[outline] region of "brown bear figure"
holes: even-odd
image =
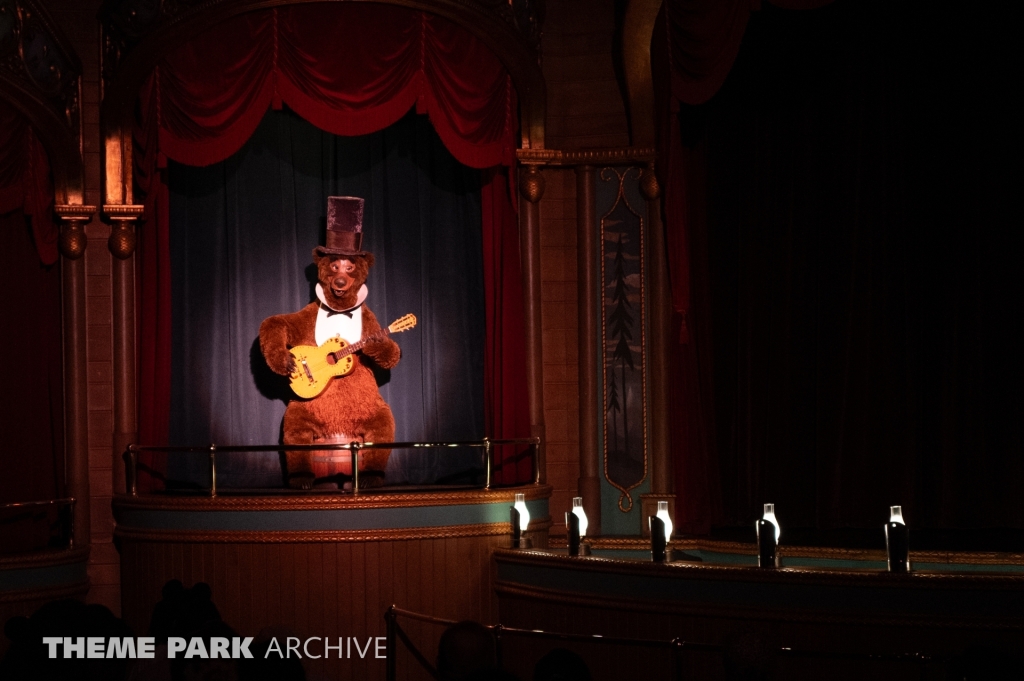
[[[372,254],[361,250],[363,199],[352,197],[328,197],[327,245],[315,247],[313,257],[318,271],[317,300],[295,313],[270,316],[261,325],[259,335],[261,349],[269,367],[278,374],[289,376],[296,370],[295,360],[288,349],[301,345],[320,346],[326,339],[339,335],[350,344],[379,333],[382,327],[364,301],[367,295],[366,279],[373,262]],[[392,412],[379,393],[370,363],[386,370],[394,367],[400,359],[400,349],[394,341],[385,336],[370,341],[356,355],[352,373],[331,380],[324,391],[312,399],[293,399],[286,408],[283,427],[283,444],[308,444],[316,442],[392,442],[395,428]],[[315,479],[311,451],[287,451],[288,486],[298,489],[312,489]],[[359,454],[360,487],[381,486],[390,450],[368,449]]]

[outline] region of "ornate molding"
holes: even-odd
[[[546,184],[543,174],[535,164],[522,165],[520,176],[519,188],[521,196],[531,203],[537,203],[543,196],[545,190]]]
[[[81,258],[87,248],[87,237],[84,230],[84,225],[90,221],[97,210],[96,206],[86,205],[72,205],[62,204],[54,206],[54,211],[62,220],[58,245],[61,255],[70,260],[75,260]]]
[[[139,528],[117,526],[113,535],[122,541],[173,543],[338,543],[400,541],[475,537],[484,538],[499,536],[509,536],[508,544],[512,543],[508,522],[412,528],[353,530],[249,531],[218,531],[198,530],[192,531]],[[549,518],[531,522],[528,532],[533,536],[546,535],[551,523]]]
[[[581,571],[649,577],[689,578],[704,580],[791,584],[810,584],[827,586],[918,589],[963,587],[973,589],[1020,590],[1024,585],[1024,574],[951,573],[928,571],[915,571],[905,574],[892,574],[879,570],[789,567],[766,570],[753,566],[713,564],[683,561],[670,563],[658,563],[639,561],[628,561],[594,556],[574,557],[542,551],[510,551],[496,550],[496,561],[534,566],[542,566]]]
[[[103,212],[113,224],[108,240],[108,249],[114,257],[124,261],[134,253],[136,245],[135,222],[144,212],[144,206],[129,204],[105,204],[103,208]]]
[[[0,556],[0,570],[16,570],[55,566],[76,563],[84,563],[88,558],[89,548],[78,548],[62,551],[43,551],[11,556]]]
[[[113,502],[115,513],[121,510],[170,511],[249,511],[336,510],[461,505],[492,503],[512,503],[516,492],[524,493],[527,500],[548,499],[551,495],[552,487],[548,485],[533,486],[488,490],[478,489],[465,491],[353,495],[347,494],[325,495],[306,494],[263,496],[226,496],[222,494],[216,497],[176,497],[165,495],[142,495],[134,497],[123,495],[114,495]]]
[[[123,541],[175,543],[336,543],[398,541],[471,537],[490,537],[510,534],[508,523],[492,523],[487,524],[438,527],[359,530],[286,531],[193,531],[142,529],[118,526],[113,535]]]
[[[6,78],[20,85],[48,107],[64,124],[73,136],[80,138],[80,114],[79,87],[82,67],[75,53],[41,5],[31,0],[0,0],[0,70]]]
[[[42,603],[60,599],[81,596],[88,592],[91,582],[87,579],[85,581],[64,585],[41,588],[35,588],[7,591],[0,591],[0,603],[7,603],[37,600]]]
[[[982,565],[1024,565],[1024,553],[923,551],[911,551],[911,563],[936,563]],[[886,554],[883,549],[851,549],[831,547],[788,546],[783,544],[778,548],[782,557],[794,557],[857,561],[886,561]],[[671,540],[670,547],[685,551],[697,550],[751,556],[757,556],[756,544],[693,538]],[[596,537],[587,539],[592,548],[600,550],[650,550],[649,541],[635,537]]]
[[[0,0],[0,96],[8,101],[26,117],[49,153],[57,203],[71,203],[82,199],[83,187],[81,110],[81,64],[70,44],[38,0]]]
[[[652,147],[627,147],[623,148],[575,150],[568,151],[545,149],[523,149],[517,150],[517,159],[524,165],[570,166],[591,165],[648,165],[654,162],[657,156],[656,150]]]

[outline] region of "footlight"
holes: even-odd
[[[668,556],[668,546],[673,529],[672,521],[668,511],[668,501],[658,501],[656,516],[649,517],[649,525],[651,537],[651,549],[653,562],[665,562]]]
[[[590,555],[590,546],[582,541],[586,536],[588,525],[588,520],[582,505],[582,497],[574,497],[571,511],[566,513],[566,523],[568,538],[568,551],[570,556]]]
[[[510,509],[510,517],[512,529],[512,548],[530,548],[531,544],[529,538],[524,536],[530,521],[530,515],[526,506],[524,493],[516,493],[514,504]]]
[[[885,526],[888,572],[901,573],[910,572],[909,551],[909,531],[903,518],[901,506],[891,506],[889,522]]]
[[[778,557],[777,550],[779,539],[781,533],[779,524],[774,514],[774,504],[764,504],[764,510],[763,517],[755,522],[755,528],[757,533],[758,551],[758,566],[764,568],[778,567]]]

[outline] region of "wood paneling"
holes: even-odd
[[[385,636],[384,612],[391,605],[452,620],[472,619],[487,623],[497,622],[490,567],[491,549],[508,545],[506,535],[491,536],[334,543],[239,544],[235,543],[166,543],[126,541],[122,544],[122,593],[124,617],[137,633],[145,632],[165,581],[179,579],[187,586],[203,581],[211,584],[213,599],[225,621],[242,635],[254,636],[270,626],[281,635],[308,637],[356,637],[365,643],[367,637]],[[384,678],[384,660],[305,660],[307,674],[329,678],[360,680]],[[424,653],[432,660],[440,632],[423,625],[408,625],[407,630],[416,642],[422,641]],[[400,666],[404,678],[418,678],[411,663]]]

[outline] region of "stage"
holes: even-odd
[[[146,631],[165,582],[177,578],[187,586],[206,581],[223,620],[242,635],[253,636],[270,627],[280,636],[365,639],[385,636],[384,613],[391,604],[438,617],[496,622],[497,610],[493,587],[492,551],[509,545],[509,510],[516,492],[524,493],[532,516],[530,531],[536,546],[546,546],[551,488],[542,484],[515,488],[414,491],[376,490],[371,493],[298,494],[191,496],[156,495],[116,496],[113,502],[116,520],[115,541],[120,548],[123,617],[139,635]],[[384,677],[383,659],[303,660],[311,677],[366,679]]]

